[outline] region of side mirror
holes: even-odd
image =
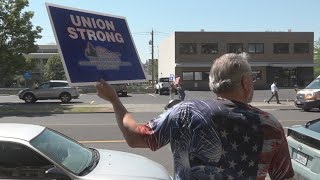
[[[164,108],[164,110],[167,110],[171,108],[175,105],[183,101],[179,99],[173,99],[175,100],[171,100]]]

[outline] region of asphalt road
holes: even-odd
[[[169,95],[163,95],[155,94],[130,94],[126,97],[120,97],[121,101],[125,104],[166,104],[169,100]],[[91,103],[93,102],[99,104],[107,103],[106,101],[101,99],[95,94],[81,94],[81,96],[77,99],[72,100],[71,103]],[[207,91],[186,91],[186,99],[209,99],[216,98],[216,96],[213,92]],[[262,102],[267,99],[271,96],[271,92],[268,90],[255,90],[253,98],[253,102]],[[291,101],[295,99],[295,93],[293,89],[280,89],[279,96],[281,101]],[[4,96],[0,96],[0,103],[24,103],[24,101],[19,99],[16,95]],[[61,102],[58,100],[46,100],[44,101],[38,101],[41,102]],[[175,98],[178,98],[177,94]]]
[[[15,123],[37,124],[46,126],[56,130],[81,142],[88,146],[107,149],[129,152],[141,155],[149,158],[163,165],[168,170],[171,175],[173,175],[173,161],[169,145],[155,152],[148,149],[135,149],[128,147],[118,127],[113,113],[89,113],[87,114],[84,113],[80,114],[54,114],[26,115],[13,116],[15,115],[0,118],[0,123],[8,122]],[[297,109],[293,110],[266,110],[275,116],[285,128],[293,125],[304,124],[308,121],[318,118],[320,114],[320,111],[308,112],[304,112]],[[133,113],[134,118],[136,118],[139,123],[144,123],[149,120],[158,115],[160,113],[152,112],[147,113],[145,112]]]

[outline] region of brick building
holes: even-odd
[[[159,44],[158,77],[169,77],[170,73],[180,77],[185,88],[189,90],[209,90],[208,81],[208,76],[213,60],[218,57],[226,53],[236,52],[234,53],[247,52],[251,57],[250,65],[251,64],[253,72],[257,77],[255,84],[255,89],[268,89],[275,79],[280,87],[287,88],[291,88],[297,83],[299,87],[303,87],[313,80],[314,54],[314,32],[207,32],[202,31],[198,32],[175,32],[169,37]]]

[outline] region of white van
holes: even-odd
[[[311,82],[307,87],[299,91],[298,92],[296,96],[295,105],[296,107],[301,108],[305,111],[308,111],[312,109],[313,108],[319,108],[320,110],[320,74],[316,79]]]

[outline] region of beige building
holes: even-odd
[[[50,57],[54,55],[58,54],[58,52],[57,45],[53,44],[49,44],[51,45],[38,45],[38,49],[37,52],[31,53],[26,55],[27,58],[36,59],[37,61],[37,63],[35,69],[32,70],[32,79],[35,81],[41,82],[43,81],[44,67]]]
[[[173,73],[176,77],[180,77],[185,88],[189,90],[209,90],[208,79],[210,68],[214,59],[226,53],[232,53],[247,52],[252,57],[250,62],[253,72],[257,78],[255,85],[255,89],[269,89],[273,81],[277,81],[279,87],[288,88],[292,88],[296,84],[303,87],[313,80],[313,70],[314,64],[313,60],[314,46],[314,32],[206,32],[203,31],[199,32],[175,32],[169,37],[159,44],[159,49],[158,74],[159,78],[164,77],[168,77]]]

